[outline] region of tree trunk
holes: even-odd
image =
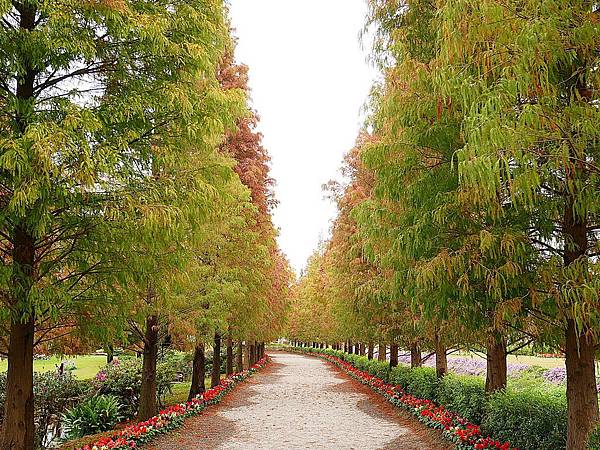
[[[213,349],[213,357],[211,379],[211,387],[217,387],[220,383],[220,370],[221,360],[220,353],[221,341],[221,337],[219,333],[215,332],[214,336]]]
[[[245,341],[244,348],[245,367],[250,368],[251,364],[250,355],[250,346],[251,348],[249,341]]]
[[[255,345],[253,340],[249,346],[249,366],[253,366],[255,363]]]
[[[387,349],[386,348],[386,344],[382,342],[380,342],[378,346],[378,361],[382,361],[382,362],[387,360],[387,356],[386,353]]]
[[[243,343],[241,340],[237,342],[236,361],[236,368],[237,372],[242,372],[243,370]]]
[[[438,378],[442,378],[446,375],[447,371],[447,350],[445,346],[441,342],[441,341],[437,335],[435,337],[435,344],[436,366],[436,375]]]
[[[368,359],[371,360],[373,359],[374,351],[374,345],[372,341],[369,341],[368,345],[367,354]]]
[[[421,367],[422,363],[422,359],[421,350],[418,344],[416,343],[412,343],[410,348],[411,352],[411,368]]]
[[[144,340],[143,359],[142,378],[140,396],[140,404],[138,414],[138,421],[144,421],[156,415],[158,411],[156,393],[157,389],[156,376],[156,372],[158,352],[158,318],[155,314],[147,317],[146,322],[146,327]]]
[[[565,335],[566,344],[565,349],[567,380],[567,408],[568,412],[567,445],[568,450],[582,450],[586,448],[589,435],[599,418],[598,398],[596,386],[594,358],[595,354],[595,343],[592,337],[586,335],[586,329],[578,330],[576,324],[576,317],[569,317],[566,324]],[[586,175],[585,158],[580,155],[570,146],[570,156],[575,162],[571,170],[566,170],[567,186],[572,186],[573,191],[567,191],[562,228],[564,235],[565,246],[563,262],[566,267],[576,263],[582,265],[581,271],[588,271],[588,251],[589,247],[588,232],[588,217],[581,212],[581,205],[576,205],[577,192]],[[587,88],[578,81],[578,90],[588,102],[592,99],[586,94]],[[583,272],[579,281],[583,281]]]
[[[398,356],[399,348],[397,344],[390,344],[390,366],[391,368],[399,366],[398,365]]]
[[[493,332],[489,334],[487,341],[487,361],[486,378],[485,391],[491,393],[500,390],[505,389],[507,384],[507,356],[506,341],[500,333],[496,332]]]
[[[107,356],[107,364],[110,364],[114,359],[114,348],[112,344],[107,344],[105,349]]]
[[[565,349],[567,380],[567,395],[568,417],[567,448],[577,450],[586,448],[588,436],[598,418],[598,403],[595,385],[594,342],[587,339],[583,330],[577,330],[575,318],[568,318],[565,333],[566,345]],[[585,217],[578,216],[575,211],[575,193],[570,193],[566,200],[563,223],[563,227],[565,238],[564,265],[568,266],[587,257],[586,252],[588,248],[587,221]],[[570,180],[574,185],[583,170],[582,163],[578,163],[576,167],[572,172],[568,173]]]
[[[35,448],[34,439],[34,406],[33,383],[33,353],[34,331],[34,317],[23,323],[11,323],[10,340],[8,352],[8,370],[6,384],[5,419],[3,424],[2,449],[26,450]]]
[[[192,368],[193,368],[192,377],[192,383],[188,397],[188,401],[190,401],[198,395],[205,392],[205,381],[206,375],[205,371],[206,367],[205,354],[205,347],[204,343],[198,343],[195,349]]]
[[[227,376],[229,376],[234,373],[233,372],[233,345],[231,335],[227,335],[226,346],[226,372]]]
[[[594,358],[595,353],[594,346],[583,334],[577,332],[575,322],[570,319],[567,324],[566,337],[566,361],[567,383],[568,419],[567,442],[567,449],[572,450],[583,450],[587,448],[587,442],[589,434],[593,429],[598,419],[598,397],[596,385]]]
[[[27,450],[35,448],[33,378],[33,349],[35,326],[35,316],[30,305],[29,296],[36,277],[35,249],[36,241],[25,225],[14,224],[13,236],[12,265],[10,300],[10,322],[8,354],[8,367],[5,392],[5,413],[0,444],[1,450]],[[34,88],[37,72],[32,66],[30,49],[24,48],[21,62],[23,71],[16,84],[16,97],[21,103],[21,107],[14,114],[20,136],[26,133],[28,120],[34,109]],[[19,4],[19,30],[33,31],[37,23],[36,19],[37,11],[34,2],[24,2]]]

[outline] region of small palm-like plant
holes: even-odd
[[[120,412],[121,406],[117,398],[111,395],[96,395],[85,400],[63,414],[62,423],[66,439],[76,439],[88,435],[110,430],[123,418]]]

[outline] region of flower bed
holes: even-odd
[[[464,357],[457,357],[455,358],[449,358],[447,362],[448,371],[458,374],[464,375],[485,376],[487,364],[485,360],[480,358]],[[526,370],[530,368],[530,365],[513,363],[514,364],[507,364],[508,376],[517,376]],[[436,358],[434,354],[423,362],[423,366],[430,367],[436,367]],[[399,362],[410,367],[411,361],[410,354],[406,355],[404,354],[399,356]]]
[[[269,362],[269,358],[265,357],[248,369],[223,379],[219,385],[208,390],[191,401],[172,406],[160,411],[160,413],[146,421],[137,423],[129,426],[109,437],[103,438],[82,447],[76,450],[121,450],[137,448],[159,435],[166,433],[181,426],[187,418],[197,415],[208,406],[219,403],[226,394],[232,390],[234,386],[245,380],[264,367]]]
[[[457,450],[489,449],[514,450],[507,441],[503,443],[481,434],[480,427],[434,403],[430,400],[421,399],[407,393],[399,386],[392,385],[366,372],[359,370],[349,363],[337,357],[315,352],[310,352],[297,348],[292,348],[291,350],[320,357],[334,364],[355,379],[368,386],[386,398],[389,402],[410,412],[417,417],[419,421],[433,428],[441,430],[444,436],[456,444]]]

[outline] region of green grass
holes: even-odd
[[[39,372],[55,371],[63,360],[74,360],[76,368],[72,372],[75,377],[79,379],[90,379],[94,377],[100,369],[102,367],[106,364],[106,356],[100,355],[88,355],[84,356],[67,356],[61,357],[57,356],[53,356],[46,360],[34,360],[34,371]],[[3,372],[7,370],[8,363],[6,359],[2,359],[0,362],[0,372]]]
[[[191,385],[191,382],[185,382],[181,383],[177,383],[172,386],[172,390],[171,394],[167,395],[164,400],[165,405],[173,405],[181,403],[187,401],[188,396]],[[208,383],[210,384],[210,379],[207,379]]]
[[[172,390],[171,394],[165,396],[164,404],[168,406],[178,404],[187,401],[188,396],[191,385],[191,382],[184,382],[182,383],[176,383],[172,385]],[[205,386],[207,389],[210,388],[211,382],[211,378],[206,376],[205,381]],[[222,373],[221,378],[225,377]]]

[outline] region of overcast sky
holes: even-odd
[[[272,158],[272,174],[276,181],[276,196],[280,203],[274,215],[275,224],[280,230],[279,244],[298,273],[321,239],[328,236],[331,221],[335,215],[335,207],[325,198],[321,185],[332,179],[339,179],[339,171],[344,153],[352,148],[361,125],[361,111],[377,73],[369,64],[359,42],[359,33],[365,21],[366,5],[364,0],[230,0],[232,21],[238,41],[237,59],[249,66],[253,105],[261,117],[260,130],[264,135],[264,144]]]

